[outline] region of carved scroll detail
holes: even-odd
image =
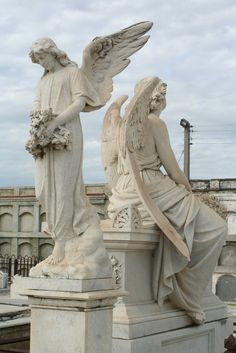
[[[122,230],[126,230],[129,231],[138,229],[143,228],[142,224],[142,220],[140,214],[138,210],[135,206],[131,205],[127,205],[117,211],[113,219],[113,225],[112,223],[113,228]]]

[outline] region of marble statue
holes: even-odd
[[[80,112],[89,112],[104,106],[109,99],[113,88],[112,78],[127,67],[130,62],[129,57],[145,45],[150,36],[144,35],[152,26],[152,22],[141,22],[111,35],[96,38],[84,49],[82,66],[78,68],[77,64],[71,60],[66,53],[58,48],[51,38],[43,38],[36,40],[33,44],[29,55],[33,63],[40,64],[44,69],[43,76],[39,82],[31,116],[30,138],[26,145],[26,149],[34,156],[36,168],[35,179],[36,185],[36,196],[46,212],[46,219],[48,227],[46,231],[54,240],[55,244],[52,255],[32,269],[29,275],[69,278],[86,278],[110,276],[111,272],[111,265],[104,246],[98,216],[86,198],[82,174],[83,141],[81,125],[79,116]]]
[[[156,77],[147,77],[139,82],[135,87],[134,96],[126,108],[124,119],[120,118],[120,108],[128,96],[119,97],[108,110],[104,120],[102,138],[102,157],[104,166],[112,192],[108,209],[110,219],[121,208],[131,204],[137,207],[141,215],[143,226],[148,228],[157,226],[164,232],[155,255],[153,270],[153,293],[156,301],[160,306],[168,299],[177,307],[185,310],[195,323],[204,324],[206,317],[200,303],[201,298],[211,278],[215,266],[223,245],[226,233],[226,223],[221,217],[192,194],[190,184],[178,165],[170,144],[166,123],[159,117],[166,104],[166,84]],[[167,174],[162,173],[161,166],[165,169]]]

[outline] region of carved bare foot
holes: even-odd
[[[198,312],[187,312],[187,315],[191,317],[194,322],[199,325],[200,325],[204,324],[206,320],[206,316],[204,312],[205,311],[202,311]]]
[[[54,265],[60,262],[64,259],[65,253],[65,242],[61,241],[55,241],[54,249],[53,250],[52,255],[51,255],[47,258],[45,262],[49,264],[53,264]]]

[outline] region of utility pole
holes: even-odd
[[[190,179],[190,144],[191,146],[190,137],[190,130],[192,126],[189,121],[188,121],[185,119],[181,119],[180,124],[184,129],[184,172],[188,180]]]

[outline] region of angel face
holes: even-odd
[[[165,83],[161,82],[156,86],[156,87],[153,92],[150,101],[150,111],[156,111],[160,112],[165,109],[166,105],[166,90],[167,86]]]
[[[56,67],[58,63],[58,62],[55,57],[51,53],[43,52],[45,51],[40,51],[34,53],[35,58],[40,65],[46,70],[50,72],[54,72]]]
[[[70,64],[76,65],[75,64],[75,63],[71,61],[65,52],[59,49],[53,40],[49,38],[41,38],[37,40],[32,44],[31,49],[29,55],[33,63],[35,63],[39,64],[44,67],[45,71],[45,74],[50,71],[55,71]]]

